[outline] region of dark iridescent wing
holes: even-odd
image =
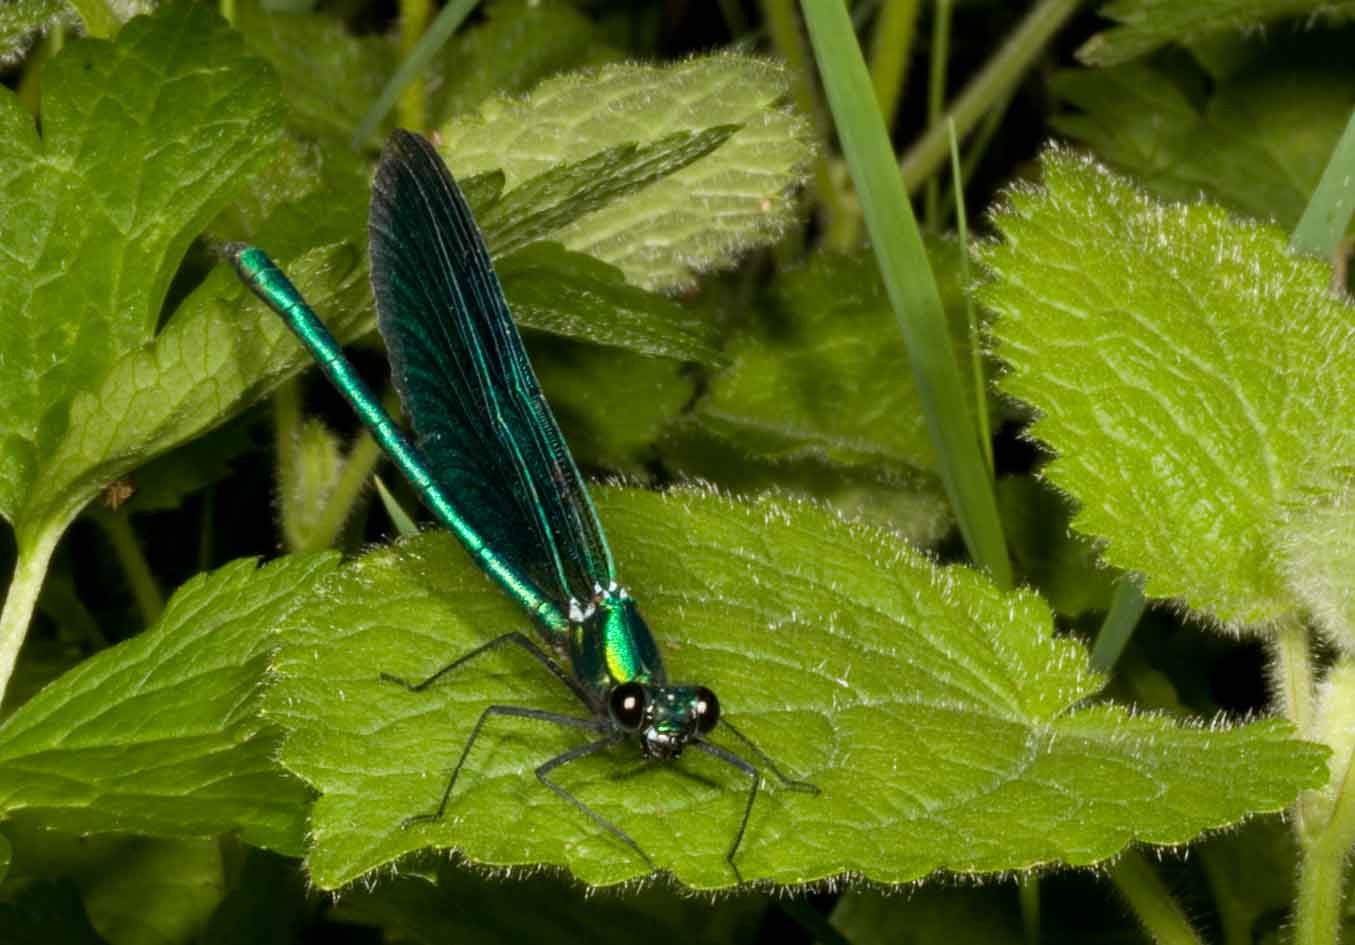
[[[558,588],[562,599],[590,600],[596,584],[607,586],[615,579],[612,557],[582,480],[532,370],[481,237],[461,193],[432,145],[418,135],[396,130],[387,142],[374,182],[369,224],[372,281],[377,303],[379,329],[388,347],[394,380],[432,476],[456,500],[458,510],[497,552],[547,588]]]

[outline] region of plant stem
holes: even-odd
[[[949,52],[950,30],[953,11],[952,0],[935,0],[933,27],[928,86],[928,129],[934,128],[944,124],[949,134],[953,134],[953,119],[948,116],[945,122],[941,121],[944,108],[946,69]],[[925,194],[925,218],[928,228],[938,232],[941,226],[939,218],[940,185],[935,173],[928,176]]]
[[[373,471],[383,455],[381,448],[365,429],[355,437],[346,455],[339,478],[326,502],[324,514],[315,524],[308,536],[307,547],[299,550],[317,550],[332,547],[336,541]]]
[[[35,608],[52,555],[70,519],[48,523],[46,527],[38,532],[29,540],[20,542],[14,572],[0,616],[0,701],[1,705]]]
[[[1138,578],[1133,575],[1126,574],[1117,581],[1110,606],[1092,648],[1090,661],[1097,672],[1108,673],[1114,668],[1146,606],[1146,600],[1138,584]]]
[[[958,134],[963,137],[969,133],[989,108],[1006,96],[1050,39],[1078,9],[1080,0],[1043,0],[1026,17],[998,52],[969,84],[950,108],[949,115],[954,120]],[[933,174],[946,158],[947,138],[945,122],[933,123],[903,158],[899,168],[906,188],[911,194]]]
[[[1355,658],[1344,657],[1334,665],[1323,682],[1311,734],[1331,748],[1328,783],[1321,790],[1307,792],[1299,799],[1298,837],[1302,852],[1294,920],[1294,945],[1337,945],[1341,926],[1346,859],[1355,843],[1355,737]]]
[[[869,65],[872,83],[886,129],[892,129],[905,86],[920,5],[920,0],[885,0],[877,17],[872,36]]]
[[[1018,890],[1019,904],[1025,940],[1030,945],[1037,945],[1040,938],[1040,892],[1039,877],[1033,873],[1029,873],[1018,879]]]
[[[1131,849],[1125,851],[1111,870],[1110,878],[1117,890],[1121,893],[1157,945],[1202,945],[1201,940],[1178,905],[1157,874],[1137,850]]]
[[[93,511],[91,518],[103,530],[126,577],[144,624],[148,627],[157,620],[163,608],[164,602],[162,594],[149,566],[126,514],[99,508]]]
[[[1283,621],[1272,638],[1272,681],[1285,716],[1293,722],[1300,736],[1307,735],[1312,724],[1313,674],[1310,636],[1306,627],[1294,616]]]
[[[400,42],[402,58],[407,58],[413,55],[428,25],[430,6],[429,0],[400,0]],[[401,92],[398,104],[398,120],[401,127],[413,131],[422,132],[426,130],[427,119],[426,115],[425,84],[422,72],[414,74]]]
[[[812,79],[814,67],[795,11],[794,0],[762,0],[764,22],[774,48],[786,63],[789,75],[791,98],[798,110],[810,120],[819,146],[813,162],[813,195],[823,217],[823,246],[835,251],[846,251],[855,244],[857,235],[856,213],[842,188],[835,184],[830,157],[828,124]]]
[[[275,444],[278,469],[275,481],[283,485],[278,497],[279,507],[279,516],[285,535],[291,531],[286,525],[296,517],[293,510],[299,498],[291,494],[287,484],[299,482],[298,467],[300,460],[300,442],[302,426],[302,415],[300,377],[295,377],[279,386],[274,393],[271,402],[273,410]]]
[[[980,449],[977,430],[967,408],[961,371],[951,345],[944,308],[894,157],[847,11],[841,0],[802,0],[802,9],[843,151],[859,196],[881,275],[901,329],[943,482],[969,553],[1000,587],[1011,587],[1013,578],[992,485]]]
[[[1206,843],[1197,850],[1198,859],[1214,899],[1222,933],[1222,945],[1252,945],[1252,924],[1256,917],[1255,911],[1236,894],[1229,879],[1221,851]]]

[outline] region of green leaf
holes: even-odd
[[[1030,476],[1000,478],[996,483],[999,508],[1019,578],[1039,591],[1058,614],[1073,618],[1089,611],[1105,611],[1109,606],[1118,574],[1097,566],[1095,545],[1084,537],[1069,531],[1067,525],[1071,512],[1066,499],[1040,480]]]
[[[768,493],[812,499],[848,517],[890,529],[916,546],[925,547],[941,541],[954,527],[954,519],[938,478],[928,473],[887,473],[865,467],[845,467],[813,457],[795,461],[750,456],[730,440],[711,434],[685,414],[667,426],[657,448],[665,467],[686,479],[704,482],[735,495],[753,496]]]
[[[251,52],[268,60],[280,76],[282,92],[288,106],[288,127],[303,136],[341,144],[346,151],[367,106],[381,91],[386,78],[396,65],[396,45],[379,34],[353,36],[338,16],[302,12],[266,12],[256,0],[237,0],[236,26]]]
[[[72,27],[79,23],[74,10],[66,0],[7,0],[0,8],[0,66],[12,65],[21,59],[26,52],[34,36],[58,25]]]
[[[695,414],[700,426],[744,453],[774,462],[816,458],[841,467],[869,467],[898,475],[935,470],[935,458],[917,390],[907,372],[907,353],[872,254],[865,251],[846,256],[817,253],[805,269],[782,274],[776,282],[771,307],[753,313],[750,322],[726,345],[731,367],[713,378]],[[958,279],[946,281],[952,340],[960,357],[968,357],[967,331]],[[955,245],[937,241],[930,246],[938,269],[954,274],[959,262]]]
[[[221,265],[194,292],[152,344],[123,357],[90,392],[79,395],[71,410],[69,427],[44,464],[24,507],[22,527],[71,517],[108,482],[121,477],[149,459],[218,425],[312,362],[281,320],[248,293],[228,266]],[[328,323],[340,340],[350,340],[371,324],[365,270],[350,247],[341,244],[309,252],[287,265],[293,281],[321,311],[336,314]]]
[[[332,194],[329,198],[343,202],[359,201],[363,208],[362,214],[353,221],[358,226],[351,235],[355,243],[365,244],[365,208],[369,191],[370,167],[364,158],[351,150],[346,141],[341,145],[325,141],[306,141],[293,134],[286,134],[280,143],[270,164],[247,181],[232,203],[210,224],[210,237],[221,242],[238,241],[257,243],[260,229],[273,213],[285,205],[319,192]]]
[[[1282,539],[1285,554],[1284,565],[1290,584],[1320,633],[1334,646],[1348,654],[1355,653],[1355,584],[1350,579],[1355,570],[1355,486],[1348,486],[1326,502],[1313,504],[1295,515],[1286,525]]]
[[[47,828],[79,832],[122,831],[164,836],[186,836],[238,832],[246,843],[295,854],[301,846],[307,815],[308,790],[276,768],[277,730],[260,720],[258,709],[275,628],[301,595],[335,567],[336,555],[290,557],[260,568],[245,559],[189,581],[171,598],[159,622],[143,634],[91,657],[27,702],[0,727],[0,813],[10,816],[23,810],[42,817]]]
[[[804,884],[849,872],[875,882],[904,883],[938,870],[993,873],[1052,861],[1082,866],[1103,861],[1132,841],[1176,845],[1254,812],[1278,810],[1325,777],[1326,748],[1295,741],[1288,723],[1272,719],[1234,728],[1187,726],[1109,705],[1086,706],[1099,685],[1077,643],[1054,635],[1048,607],[1030,592],[1002,593],[975,571],[937,566],[887,533],[848,524],[810,506],[733,502],[701,491],[655,494],[607,489],[597,502],[632,592],[643,604],[674,679],[706,683],[721,694],[724,713],[786,770],[821,787],[818,797],[787,791],[772,778],[753,810],[738,862],[746,878]],[[524,629],[524,616],[476,570],[450,536],[435,532],[361,558],[320,587],[286,621],[265,712],[289,731],[281,762],[321,791],[311,819],[310,878],[321,889],[336,889],[426,846],[454,847],[474,863],[563,865],[585,883],[606,885],[645,875],[644,862],[536,781],[532,770],[586,738],[578,731],[522,720],[489,724],[470,757],[443,820],[402,828],[404,818],[433,810],[478,714],[491,702],[578,713],[578,704],[524,653],[498,650],[423,693],[382,682],[379,672],[420,679],[501,632]],[[626,831],[682,884],[710,889],[733,883],[725,857],[747,796],[747,781],[737,771],[695,751],[668,765],[645,763],[631,745],[569,764],[553,777]]]
[[[559,164],[513,188],[476,219],[493,255],[509,254],[531,242],[549,237],[579,219],[677,172],[718,149],[739,129],[734,125],[720,125],[697,132],[680,131],[645,146],[628,143],[608,148],[575,162]]]
[[[752,940],[767,902],[761,896],[744,896],[713,903],[661,887],[621,892],[602,891],[586,896],[566,879],[546,876],[489,878],[477,876],[463,867],[443,869],[436,885],[422,878],[404,877],[344,896],[334,913],[337,919],[378,927],[405,940],[434,945],[450,942],[549,942],[553,945],[634,945],[639,928],[649,945],[689,945],[693,942],[736,942]]]
[[[1039,411],[1030,433],[1058,453],[1043,475],[1081,505],[1072,527],[1103,542],[1102,558],[1113,566],[1145,575],[1148,597],[1176,598],[1234,628],[1259,625],[1294,613],[1295,600],[1280,567],[1281,528],[1295,506],[1328,492],[1355,450],[1355,311],[1327,292],[1326,264],[1288,254],[1285,234],[1267,226],[1242,224],[1212,205],[1159,205],[1122,179],[1085,159],[1056,149],[1044,158],[1045,187],[1015,190],[996,222],[1006,240],[985,252],[994,280],[982,297],[1000,316],[993,326],[998,353],[1010,366],[999,387]]]
[[[277,134],[282,109],[266,62],[246,55],[239,39],[204,4],[182,3],[166,7],[156,16],[131,20],[113,43],[95,40],[73,41],[44,67],[43,137],[12,93],[0,88],[0,204],[12,211],[0,216],[0,345],[0,514],[13,521],[38,466],[64,431],[72,398],[117,360],[147,342],[153,335],[171,278],[191,240],[222,207],[241,178],[262,165]]]
[[[519,95],[554,73],[612,62],[622,57],[620,53],[605,42],[601,29],[588,17],[561,0],[501,0],[480,5],[480,23],[460,33],[445,47],[435,68],[441,73],[442,81],[430,86],[429,114],[436,116],[433,123],[438,126],[459,113],[475,108],[491,95]]]
[[[534,365],[544,391],[577,461],[584,466],[642,475],[667,424],[693,399],[697,383],[689,370],[679,361],[647,357],[622,350],[539,337],[527,341]]]
[[[1347,0],[1195,0],[1185,3],[1175,0],[1112,0],[1099,8],[1099,15],[1119,22],[1119,26],[1098,34],[1084,44],[1078,52],[1079,58],[1092,65],[1111,66],[1141,56],[1169,43],[1181,43],[1199,40],[1221,32],[1240,32],[1259,28],[1270,22],[1284,18],[1339,19],[1355,15],[1355,4]]]
[[[620,270],[585,254],[569,252],[557,243],[539,242],[497,261],[495,266],[517,323],[530,328],[648,355],[706,363],[719,362],[718,339],[713,325],[690,314],[683,306],[665,297],[627,284]]]
[[[1342,54],[1348,46],[1348,36],[1338,44],[1308,43],[1268,49],[1265,55],[1242,72],[1215,84],[1205,99],[1206,77],[1154,64],[1135,63],[1104,70],[1070,70],[1056,74],[1051,85],[1059,96],[1078,110],[1054,115],[1053,125],[1062,133],[1091,146],[1099,156],[1166,199],[1192,201],[1204,194],[1232,209],[1259,219],[1271,219],[1288,231],[1296,224],[1346,123],[1355,94],[1355,76],[1341,66],[1342,55],[1322,55],[1328,46],[1337,45]]]
[[[721,148],[680,171],[569,225],[557,237],[567,248],[592,255],[624,270],[628,281],[656,291],[692,287],[693,273],[729,266],[738,254],[773,242],[796,215],[792,193],[803,179],[811,148],[809,126],[780,103],[787,92],[783,69],[771,62],[733,55],[696,58],[672,66],[608,65],[599,70],[547,79],[524,99],[495,98],[482,105],[476,115],[459,117],[442,126],[440,150],[458,177],[500,168],[510,189],[560,164],[581,161],[608,147],[631,143],[644,147],[679,132],[700,132],[722,125],[742,126]]]
[[[84,903],[92,925],[108,939],[120,945],[163,945],[167,943],[195,941],[225,894],[225,869],[218,839],[175,839],[137,838],[125,847],[112,865],[84,883]]]
[[[0,884],[2,884],[7,876],[13,859],[13,848],[6,834],[0,833]]]

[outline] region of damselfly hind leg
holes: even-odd
[[[591,711],[594,707],[585,690],[567,673],[534,641],[521,632],[514,631],[495,638],[467,653],[420,681],[415,682],[383,672],[379,675],[381,679],[401,686],[412,692],[423,692],[439,680],[470,661],[510,643],[522,648],[541,664]],[[418,823],[434,822],[442,818],[460,772],[483,727],[489,718],[497,715],[527,718],[566,726],[601,731],[607,727],[595,719],[582,719],[553,712],[506,705],[491,705],[482,712],[466,743],[435,811],[406,818],[402,823],[403,829]]]
[[[587,693],[574,678],[570,675],[535,642],[520,631],[512,631],[495,638],[463,655],[419,682],[415,682],[383,672],[379,675],[381,679],[401,686],[413,692],[421,692],[461,666],[508,643],[519,646],[545,667],[581,701],[593,711],[594,706]]]
[[[486,722],[493,716],[505,716],[531,719],[559,725],[596,731],[606,731],[605,724],[593,719],[584,719],[552,712],[508,705],[491,705],[482,712],[465,745],[458,761],[446,785],[437,809],[430,813],[410,816],[401,822],[402,828],[407,828],[415,824],[433,822],[442,819],[460,773]]]

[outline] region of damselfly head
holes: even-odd
[[[690,741],[711,731],[718,722],[720,712],[718,700],[709,688],[698,686],[656,686],[638,682],[628,682],[614,688],[608,696],[608,710],[612,720],[620,729],[638,736],[642,750],[647,756],[658,759],[677,758]]]

